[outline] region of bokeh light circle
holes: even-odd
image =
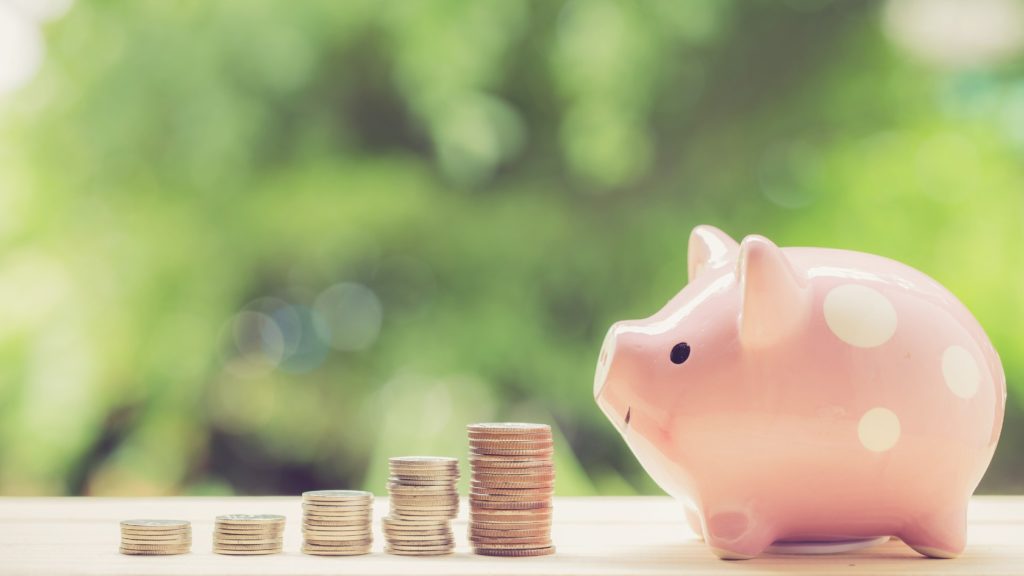
[[[367,349],[375,342],[379,334],[382,322],[383,310],[380,300],[370,288],[358,283],[342,282],[329,287],[318,296],[313,304],[314,326],[320,338],[334,349],[346,351],[355,351]]]

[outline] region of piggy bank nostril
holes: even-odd
[[[628,426],[630,422],[631,418],[631,407],[627,407],[627,410],[624,419],[626,425]]]

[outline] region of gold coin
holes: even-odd
[[[471,522],[507,523],[512,524],[520,523],[543,522],[550,522],[552,517],[550,510],[543,513],[533,514],[523,514],[513,515],[508,512],[533,512],[533,510],[499,510],[489,509],[487,510],[472,510],[470,517]]]
[[[523,549],[501,549],[478,547],[473,548],[474,553],[480,555],[507,557],[525,557],[551,555],[555,553],[555,546],[548,546],[550,547]]]
[[[499,529],[487,528],[474,525],[470,527],[470,540],[474,537],[489,538],[520,538],[533,537],[550,536],[550,527],[523,529],[513,529],[503,528]]]
[[[497,423],[477,423],[471,424],[466,426],[468,433],[488,433],[513,435],[533,433],[551,433],[550,425],[544,424],[513,422],[499,422]]]
[[[543,465],[536,465],[532,463],[514,462],[503,462],[494,467],[491,463],[473,466],[471,478],[481,475],[498,475],[511,478],[518,480],[525,480],[531,478],[554,475],[554,466],[549,462]]]
[[[549,458],[553,455],[553,448],[537,449],[515,449],[493,448],[481,448],[471,447],[470,454],[476,456],[505,456],[519,458],[523,458],[527,457],[534,458],[538,458],[542,457]]]
[[[473,492],[470,496],[470,502],[471,506],[482,504],[504,504],[508,503],[523,504],[528,503],[537,504],[537,507],[550,507],[552,496],[549,494],[484,494]]]
[[[486,453],[491,450],[533,451],[545,451],[554,449],[554,441],[549,439],[528,441],[522,440],[512,440],[500,439],[490,440],[474,440],[470,439],[470,449]]]
[[[549,496],[553,495],[554,487],[528,487],[506,488],[486,486],[477,487],[473,486],[469,495],[496,496]]]
[[[547,546],[551,544],[550,535],[513,537],[509,536],[494,537],[486,536],[472,535],[468,538],[475,545],[479,546],[497,544],[534,544],[538,547]]]
[[[474,472],[471,476],[471,482],[483,484],[495,483],[506,484],[524,484],[528,485],[539,484],[553,484],[556,478],[554,472],[518,474],[520,473],[508,473],[508,471],[489,471],[487,472]]]
[[[265,514],[229,514],[217,516],[215,520],[219,524],[242,524],[246,525],[253,524],[284,523],[287,517],[281,515]]]

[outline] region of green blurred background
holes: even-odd
[[[1002,441],[981,492],[1024,492],[1024,297],[1024,6],[1014,1],[897,0],[892,2],[700,1],[228,1],[0,0],[0,494],[291,494],[312,488],[365,487],[383,493],[387,456],[420,453],[465,455],[464,424],[498,419],[550,422],[556,431],[560,495],[658,492],[591,399],[593,366],[603,335],[613,320],[650,315],[684,285],[687,233],[698,223],[715,223],[735,237],[761,232],[782,245],[821,245],[879,253],[907,262],[940,280],[975,313],[1002,355],[1011,394]]]

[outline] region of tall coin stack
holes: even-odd
[[[120,523],[121,531],[120,553],[131,555],[171,555],[189,552],[192,540],[191,526],[188,521],[176,520],[159,520],[139,519],[137,520],[125,520]]]
[[[372,541],[372,512],[373,496],[370,492],[350,490],[322,490],[303,493],[303,553],[315,555],[345,556],[366,554],[370,552]]]
[[[550,426],[541,424],[509,423],[482,423],[467,426],[470,446],[471,477],[469,538],[476,554],[515,557],[549,555],[555,551],[550,535],[552,516],[552,497],[554,488],[553,441]]]
[[[213,549],[215,553],[229,555],[266,555],[282,552],[285,517],[280,515],[257,514],[230,514],[216,517],[213,539]]]
[[[381,520],[387,541],[386,553],[422,556],[450,554],[454,549],[454,538],[450,521],[458,514],[458,495],[456,484],[459,477],[458,460],[454,458],[415,456],[390,458],[389,462],[390,476],[388,486],[390,501],[390,514]]]

